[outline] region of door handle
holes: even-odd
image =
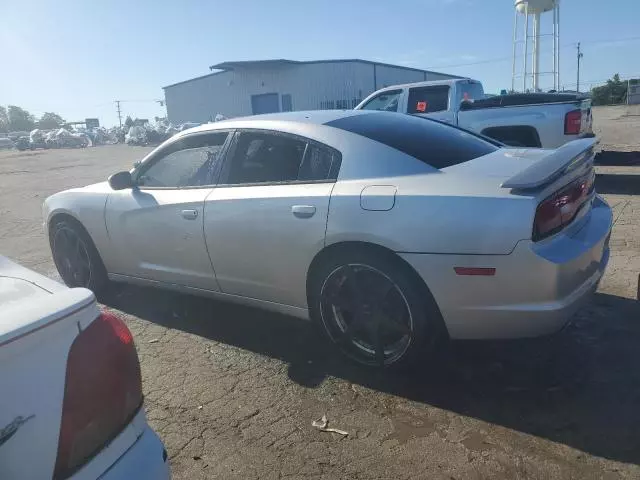
[[[184,219],[193,220],[197,218],[198,216],[198,212],[197,210],[189,209],[184,209],[186,210],[182,210],[181,215]]]
[[[293,215],[299,218],[309,218],[314,215],[316,211],[316,207],[311,205],[295,205],[291,207]]]

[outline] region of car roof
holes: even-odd
[[[476,80],[465,78],[457,78],[455,79],[432,80],[409,83],[392,85],[378,90],[372,94],[386,91],[390,91],[407,88],[411,88],[427,86],[452,85],[456,83],[467,83],[467,82],[480,84],[480,82]]]
[[[204,124],[197,127],[185,130],[177,134],[177,136],[182,136],[186,134],[232,128],[263,128],[270,123],[274,122],[274,129],[277,129],[276,123],[282,126],[282,123],[295,124],[310,124],[323,125],[336,120],[356,115],[371,114],[371,111],[351,110],[317,110],[311,111],[281,112],[233,118],[224,120],[217,122]]]

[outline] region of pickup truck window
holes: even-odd
[[[450,86],[446,85],[436,85],[438,86],[418,87],[409,89],[407,113],[411,114],[422,113],[432,113],[440,111],[444,111],[448,109],[448,103]]]
[[[435,168],[440,169],[459,164],[490,153],[496,151],[499,147],[484,140],[480,137],[466,132],[462,130],[424,117],[370,112],[370,113],[345,117],[326,123],[326,125],[358,134],[396,149],[417,159]]]
[[[382,92],[367,102],[367,103],[360,108],[366,110],[376,110],[398,112],[398,107],[399,99],[402,93],[402,90],[398,90],[386,91]]]
[[[459,97],[458,102],[465,101],[474,101],[481,100],[485,98],[484,92],[482,84],[474,82],[465,83],[461,82],[457,84],[457,88],[459,92]]]

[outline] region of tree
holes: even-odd
[[[620,74],[615,74],[611,79],[607,80],[606,84],[592,89],[591,92],[592,101],[593,105],[599,105],[618,104],[626,101],[627,91],[627,82],[621,81],[619,75]]]
[[[4,106],[0,106],[0,132],[7,132],[8,130],[8,120],[7,111],[5,107]]]
[[[9,105],[7,117],[8,117],[8,127],[9,131],[28,131],[32,130],[35,126],[35,121],[33,116],[27,111],[17,106],[13,105]]]
[[[61,127],[65,122],[63,118],[59,115],[53,112],[45,112],[41,117],[38,123],[38,128],[43,129],[57,129]]]
[[[129,128],[134,125],[134,123],[133,119],[129,116],[127,116],[124,125],[128,128]]]

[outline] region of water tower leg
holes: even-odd
[[[524,60],[523,83],[523,93],[526,93],[527,87],[527,66],[528,62],[527,58],[528,54],[529,36],[529,25],[528,4],[525,4],[525,17],[524,40]]]
[[[533,21],[533,41],[532,64],[532,87],[534,92],[539,90],[539,73],[540,43],[540,13],[535,13]]]
[[[557,77],[558,89],[560,89],[560,10],[559,6],[560,4],[560,0],[556,0],[556,9],[557,31]]]
[[[512,74],[511,91],[514,92],[515,90],[516,68],[517,42],[518,43],[517,39],[518,27],[518,13],[517,9],[514,9],[515,14],[514,18],[513,41],[513,47],[512,70]]]
[[[553,89],[557,91],[558,90],[557,79],[557,46],[558,48],[557,41],[557,8],[554,4],[553,13],[553,68],[552,72],[553,76]]]

